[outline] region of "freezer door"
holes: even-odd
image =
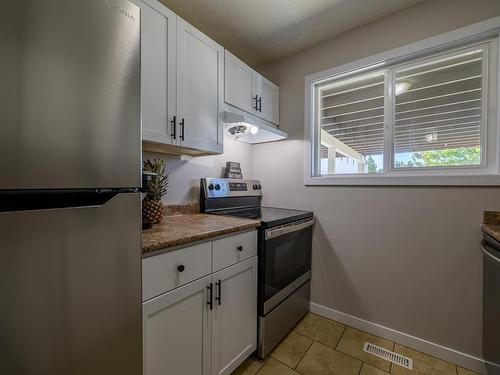
[[[142,375],[141,251],[140,194],[118,194],[102,206],[80,208],[0,213],[0,375]]]
[[[140,10],[126,0],[23,0],[3,2],[0,16],[0,189],[28,189],[116,187],[140,187],[141,130],[140,115]]]

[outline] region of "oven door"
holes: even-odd
[[[260,265],[259,284],[259,313],[264,316],[303,284],[310,279],[311,271],[312,226],[314,222],[314,218],[302,221],[290,223],[279,227],[267,229],[261,232],[261,242],[259,258]]]

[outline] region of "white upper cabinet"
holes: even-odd
[[[279,88],[226,50],[220,45],[180,18],[156,0],[130,0],[141,8],[141,58],[142,136],[144,150],[180,154],[202,155],[207,154],[218,154],[223,152],[223,120],[224,102],[279,126]]]
[[[275,124],[279,124],[279,87],[272,83],[272,82],[261,76],[258,76],[258,88],[259,96],[258,111],[257,116],[258,116],[270,122]]]
[[[224,49],[218,44],[182,19],[178,18],[177,38],[177,110],[180,133],[180,144],[184,147],[216,153],[221,153],[223,146],[223,125],[222,121],[223,99]]]
[[[279,125],[279,88],[270,81],[259,74],[243,62],[226,50],[225,53],[225,89],[224,100],[228,104],[259,117],[276,125]]]
[[[257,82],[254,71],[247,65],[226,50],[225,55],[225,102],[249,113],[255,113],[257,100],[257,90],[256,86]]]
[[[146,150],[180,154],[184,153],[195,155],[223,153],[223,110],[224,48],[177,16],[156,0],[132,0],[141,8],[142,110],[142,137]]]
[[[137,0],[133,2],[141,8],[141,54],[142,128],[142,138],[146,141],[165,144],[176,144],[173,116],[175,116],[176,72],[175,66],[176,62],[176,38],[177,16],[165,7],[155,1],[146,0],[144,1]]]

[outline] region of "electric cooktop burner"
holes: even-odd
[[[271,207],[251,207],[247,208],[229,209],[215,212],[211,212],[216,214],[248,218],[260,220],[264,227],[273,227],[300,220],[311,218],[313,216],[313,212]]]

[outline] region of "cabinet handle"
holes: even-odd
[[[218,280],[216,283],[216,284],[218,291],[217,290],[218,296],[215,297],[215,299],[218,303],[219,307],[220,306],[222,301],[221,292],[221,280]]]
[[[185,270],[185,266],[184,265],[181,265],[177,266],[178,273],[179,272],[183,272]]]
[[[261,112],[262,112],[262,97],[259,97],[258,101],[259,105],[258,111]]]
[[[210,310],[213,310],[213,284],[211,283],[207,286],[208,294],[208,299],[207,303],[209,306]]]
[[[243,252],[243,246],[238,246],[236,249],[241,252],[242,250]]]
[[[183,117],[180,123],[181,129],[181,133],[180,138],[183,142],[185,138],[185,121]]]
[[[172,127],[171,138],[176,139],[176,116],[173,116],[173,120],[171,121]]]
[[[251,107],[254,109],[257,111],[258,111],[258,95],[255,95],[255,107]]]

